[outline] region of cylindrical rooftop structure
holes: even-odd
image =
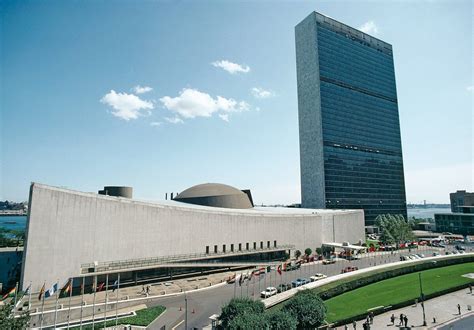
[[[105,186],[103,190],[99,190],[97,194],[112,196],[118,197],[129,198],[131,199],[133,196],[133,189],[132,187],[124,186]]]

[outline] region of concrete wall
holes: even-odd
[[[277,245],[292,244],[298,249],[303,250],[308,247],[314,249],[320,246],[322,242],[342,241],[357,242],[364,237],[363,210],[322,210],[284,209],[283,212],[257,209],[243,210],[213,208],[173,202],[149,203],[122,198],[79,192],[33,183],[30,190],[30,210],[27,228],[27,239],[24,256],[21,282],[24,288],[32,281],[34,291],[39,290],[45,281],[47,287],[59,280],[61,285],[70,277],[79,275],[81,264],[89,263],[193,253],[204,253],[207,245],[213,252],[213,246],[218,244],[220,252],[224,243],[230,251],[230,243],[235,245],[256,242],[277,241]]]

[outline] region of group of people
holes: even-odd
[[[146,294],[146,296],[148,296],[151,290],[151,285],[142,285],[142,289],[141,294]]]
[[[408,326],[408,317],[404,314],[400,314],[399,319],[399,326],[404,326],[406,329]],[[390,318],[392,325],[396,324],[395,323],[396,318],[394,314],[392,314]]]

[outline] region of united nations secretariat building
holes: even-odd
[[[32,183],[30,189],[29,210],[21,276],[21,287],[25,288],[32,284],[32,291],[38,291],[45,283],[47,287],[58,281],[62,283],[73,277],[75,287],[84,282],[86,288],[106,278],[112,282],[120,275],[120,285],[134,285],[143,281],[166,279],[240,267],[250,267],[260,263],[285,260],[294,250],[315,249],[325,243],[358,243],[364,239],[364,210],[309,209],[277,207],[254,207],[250,191],[244,191],[222,184],[202,184],[187,189],[170,200],[147,202],[132,199],[132,189],[128,187],[106,187],[97,194],[76,191]]]

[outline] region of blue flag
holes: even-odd
[[[45,298],[47,298],[54,295],[54,294],[58,289],[58,283],[55,283],[49,290],[45,292]]]

